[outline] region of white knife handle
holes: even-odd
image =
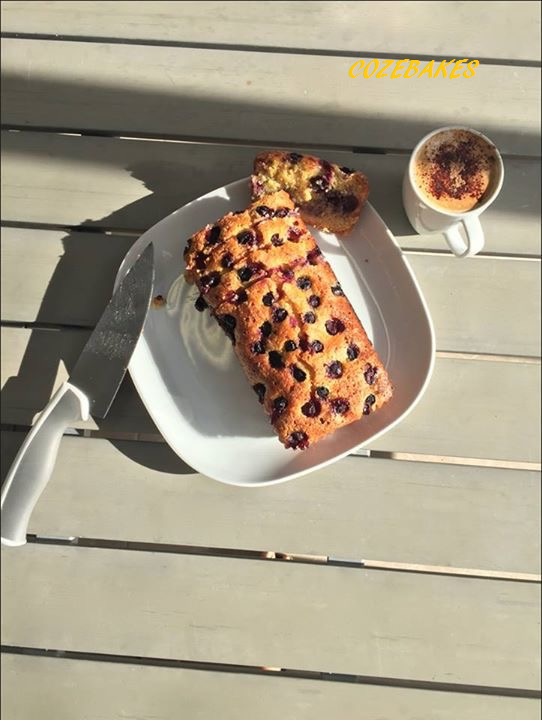
[[[52,473],[61,439],[65,430],[76,422],[82,420],[87,420],[89,415],[89,401],[85,394],[66,381],[54,395],[27,436],[10,469],[3,488],[1,498],[1,543],[8,546],[20,546],[25,544],[28,524],[32,512]]]

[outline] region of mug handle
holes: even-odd
[[[478,215],[465,218],[443,233],[453,253],[458,257],[467,257],[476,255],[483,248],[485,239],[482,227]],[[464,233],[460,232],[464,226]]]

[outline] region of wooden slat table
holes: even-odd
[[[370,446],[327,468],[286,484],[260,489],[230,488],[201,476],[176,457],[162,439],[127,378],[106,420],[83,423],[64,437],[54,475],[33,515],[26,547],[2,551],[2,718],[7,719],[540,719],[540,570],[540,16],[537,2],[274,2],[2,2],[2,477],[35,417],[64,379],[107,302],[118,266],[135,239],[161,218],[206,191],[248,174],[254,153],[271,146],[309,151],[364,170],[371,180],[371,200],[398,239],[426,295],[437,332],[437,360],[430,387],[416,410],[398,427]],[[487,245],[477,258],[459,261],[450,255],[441,235],[415,235],[401,210],[401,180],[412,146],[431,128],[459,121],[482,130],[496,141],[505,157],[506,179],[502,194],[483,218]],[[482,61],[472,80],[353,80],[346,72],[356,58],[465,58]]]

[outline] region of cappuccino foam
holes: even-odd
[[[414,164],[414,177],[416,185],[421,195],[426,197],[431,205],[439,207],[443,210],[461,213],[471,210],[483,201],[491,182],[495,167],[496,158],[492,146],[478,135],[462,129],[452,129],[438,133],[430,138],[417,154]]]

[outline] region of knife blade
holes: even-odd
[[[152,296],[154,283],[153,245],[149,244],[119,285],[83,349],[68,379],[54,395],[35,423],[18,453],[6,478],[1,497],[1,543],[7,546],[20,546],[25,543],[28,524],[32,512],[52,473],[61,439],[65,429],[81,420],[86,421],[90,416],[105,417],[117,393],[144,325]]]

